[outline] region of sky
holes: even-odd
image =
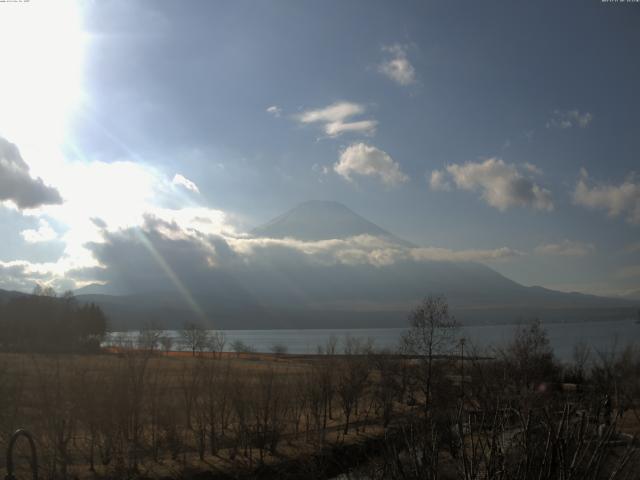
[[[481,261],[520,284],[606,295],[640,294],[640,60],[640,3],[585,1],[508,2],[416,1],[397,2],[361,1],[55,1],[33,0],[27,3],[0,3],[0,232],[0,288],[30,291],[37,282],[62,290],[105,281],[110,259],[101,254],[114,238],[143,244],[169,277],[175,276],[179,254],[157,254],[147,237],[206,243],[212,269],[221,254],[213,235],[236,253],[256,252],[246,232],[306,200],[334,200],[439,258]],[[349,248],[365,248],[368,261],[383,248],[358,238]],[[310,256],[329,246],[286,244]]]

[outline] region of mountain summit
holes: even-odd
[[[347,207],[339,202],[314,200],[305,202],[265,224],[254,229],[251,234],[257,237],[278,238],[292,238],[305,241],[316,241],[334,239],[342,239],[360,235],[369,235],[382,238],[390,242],[400,244],[404,246],[413,246],[408,242],[403,240],[357,214]]]

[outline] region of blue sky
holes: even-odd
[[[132,227],[148,214],[177,221],[196,211],[216,218],[216,228],[238,235],[307,199],[337,199],[370,220],[420,246],[464,252],[522,284],[604,294],[624,294],[640,289],[640,177],[635,175],[639,164],[640,4],[605,4],[597,1],[536,2],[216,1],[34,2],[0,6],[6,22],[0,36],[8,62],[7,75],[0,79],[0,137],[16,146],[22,163],[6,147],[0,153],[13,173],[0,183],[0,232],[5,240],[0,253],[0,288],[29,289],[35,280],[71,288],[92,280],[73,276],[74,270],[100,266],[85,243],[99,241],[104,232]],[[18,197],[16,185],[38,192],[37,198]]]

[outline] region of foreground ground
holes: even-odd
[[[527,456],[552,469],[569,467],[552,462],[554,445],[575,449],[576,458],[600,458],[605,470],[630,452],[636,454],[631,437],[640,432],[640,416],[632,393],[625,399],[619,395],[611,401],[604,381],[583,385],[542,382],[522,383],[523,372],[509,371],[516,363],[477,357],[442,357],[427,363],[425,358],[381,354],[355,349],[348,355],[202,354],[124,350],[85,355],[0,354],[0,448],[6,448],[9,432],[24,426],[36,436],[40,478],[197,478],[327,478],[362,466],[366,478],[492,478],[490,472],[512,469],[514,479],[571,477],[535,475],[518,462]],[[25,445],[18,445],[18,468],[24,475],[29,467]],[[575,472],[596,470],[578,462]],[[618,394],[627,388],[620,379],[615,384]],[[396,468],[414,465],[411,475]],[[527,375],[533,375],[533,359],[529,359]],[[638,459],[628,458],[626,469]]]

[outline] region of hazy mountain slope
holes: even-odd
[[[0,289],[0,305],[15,297],[20,296],[26,295],[25,293],[16,291],[12,291],[4,290]]]
[[[301,240],[310,241],[333,239],[342,239],[359,235],[370,235],[380,237],[405,246],[411,246],[410,242],[401,239],[355,213],[343,204],[332,201],[320,201],[316,200],[303,203],[265,224],[254,229],[250,233],[256,237],[279,238],[293,238]]]
[[[126,296],[80,295],[80,301],[94,301],[103,307],[112,321],[113,328],[132,328],[151,321],[170,327],[179,327],[184,321],[201,321],[201,311],[207,323],[217,328],[237,329],[283,328],[389,327],[406,325],[408,311],[426,294],[442,294],[446,296],[457,318],[464,323],[501,323],[537,317],[545,321],[572,321],[628,318],[634,315],[636,304],[620,300],[551,291],[537,287],[524,287],[479,264],[458,264],[443,262],[433,262],[426,264],[400,264],[382,268],[367,266],[351,267],[342,265],[327,267],[304,267],[288,269],[234,272],[234,288],[221,275],[203,291],[191,291],[197,309],[186,299],[175,292],[149,293]]]
[[[165,328],[179,328],[186,322],[202,322],[214,328],[232,329],[309,328],[352,328],[401,327],[406,325],[408,314],[416,299],[382,302],[370,296],[367,300],[355,300],[347,294],[342,300],[304,304],[275,301],[260,303],[246,291],[244,301],[229,301],[216,293],[216,287],[212,286],[213,295],[195,294],[195,300],[206,316],[204,320],[188,301],[174,292],[161,292],[121,296],[93,294],[77,295],[78,301],[99,304],[106,314],[112,330],[136,329],[150,322]],[[537,317],[545,321],[567,321],[602,320],[634,317],[639,302],[633,303],[595,297],[591,306],[577,302],[572,306],[552,307],[532,304],[495,306],[484,302],[488,297],[476,291],[478,303],[474,305],[451,301],[453,314],[464,323],[502,323]],[[0,290],[0,304],[12,297],[26,295],[20,292]],[[449,293],[447,298],[454,299],[459,297],[454,293]],[[576,299],[591,296],[571,296]]]
[[[114,285],[105,284],[93,283],[74,290],[74,295],[94,295],[92,294],[101,295],[123,295],[124,293],[121,289]]]

